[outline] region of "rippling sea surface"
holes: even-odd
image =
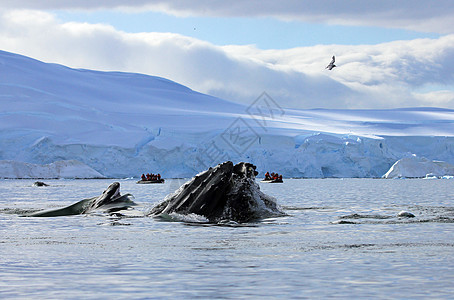
[[[115,218],[100,214],[45,218],[20,217],[20,214],[36,210],[60,207],[101,194],[113,180],[48,180],[49,187],[34,187],[31,180],[0,180],[0,298],[95,299],[119,298],[136,299],[152,298],[253,299],[298,298],[406,298],[451,298],[454,292],[454,180],[311,179],[288,179],[282,184],[260,184],[262,191],[275,197],[288,216],[264,220],[258,223],[225,226],[163,221],[148,217]],[[181,185],[184,181],[168,180],[162,185],[137,185],[134,180],[120,180],[122,193],[132,193],[139,206],[135,209],[145,211]],[[400,218],[396,215],[403,210],[413,213],[415,218]]]

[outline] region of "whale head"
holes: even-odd
[[[120,195],[120,182],[115,182],[110,184],[106,190],[98,197],[94,198],[93,201],[89,202],[85,209],[84,213],[87,213],[93,210],[101,208],[108,212],[112,212],[130,207],[136,204],[130,199],[134,197],[130,194]]]
[[[247,222],[274,215],[281,215],[283,214],[279,209],[274,198],[268,196],[261,192],[259,186],[255,181],[255,177],[258,173],[255,166],[249,163],[242,162],[234,166],[231,161],[227,161],[197,175],[191,180],[183,185],[174,193],[166,197],[163,202],[154,207],[150,210],[149,215],[158,216],[168,215],[172,213],[183,214],[196,214],[204,217],[211,223],[216,223],[224,221]]]

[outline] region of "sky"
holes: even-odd
[[[133,72],[168,78],[198,91],[248,105],[265,92],[284,108],[384,109],[406,107],[437,107],[454,109],[454,0],[426,1],[349,0],[339,1],[264,0],[238,1],[205,0],[183,1],[136,0],[131,1],[109,0],[90,0],[70,1],[0,0],[0,49],[28,56],[47,62],[63,64],[70,67],[100,70]],[[325,68],[335,54],[337,68],[330,71]]]

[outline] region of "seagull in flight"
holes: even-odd
[[[329,64],[325,69],[331,70],[335,67],[337,66],[333,63],[335,63],[335,56],[332,56],[332,60]]]

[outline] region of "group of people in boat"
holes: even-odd
[[[265,177],[265,179],[263,180],[268,181],[277,180],[282,181],[282,175],[280,175],[277,173],[272,172],[271,174],[268,172],[266,172]]]
[[[161,175],[159,174],[147,173],[146,175],[144,174],[141,175],[141,180],[144,181],[161,181]]]

